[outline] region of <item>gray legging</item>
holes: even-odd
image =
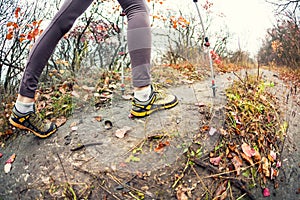
[[[66,0],[49,25],[33,46],[30,53],[20,86],[20,94],[26,97],[33,98],[37,87],[39,78],[43,70],[55,48],[60,39],[70,30],[76,20],[89,6],[93,0]],[[128,21],[127,35],[128,47],[131,60],[133,85],[135,87],[141,87],[149,85],[151,81],[150,78],[150,68],[151,46],[151,34],[148,9],[144,0],[118,0],[121,6],[126,14]]]

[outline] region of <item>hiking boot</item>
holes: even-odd
[[[132,102],[132,108],[130,112],[132,116],[137,117],[143,117],[147,116],[156,111],[175,107],[178,103],[178,99],[175,95],[169,94],[166,93],[161,90],[157,90],[152,87],[154,86],[151,86],[152,91],[149,100],[145,101],[139,101],[138,99],[134,98]]]
[[[30,131],[38,137],[43,138],[49,137],[52,134],[57,131],[57,126],[53,123],[49,123],[47,124],[43,122],[43,121],[35,111],[32,111],[25,114],[20,113],[14,106],[12,113],[9,119],[9,122],[14,126],[20,129],[28,130]]]

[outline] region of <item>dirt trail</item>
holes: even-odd
[[[63,183],[72,183],[74,187],[93,191],[88,195],[93,199],[100,199],[106,197],[110,199],[122,199],[120,193],[124,192],[123,188],[109,191],[101,186],[97,187],[92,186],[95,180],[107,180],[102,176],[97,179],[95,175],[100,174],[111,175],[109,180],[114,180],[110,185],[113,189],[118,182],[110,172],[117,172],[119,179],[125,180],[129,179],[134,182],[137,172],[144,174],[172,174],[172,169],[182,165],[181,158],[187,148],[192,142],[194,135],[198,133],[199,127],[210,118],[209,125],[217,129],[223,126],[224,118],[223,108],[226,103],[224,90],[237,78],[231,73],[216,76],[217,86],[217,97],[213,99],[209,80],[181,86],[174,88],[170,88],[170,91],[178,96],[180,102],[178,106],[170,110],[155,113],[146,118],[132,120],[127,117],[131,102],[122,99],[119,94],[115,94],[111,106],[97,110],[88,107],[75,113],[71,119],[59,129],[57,133],[48,139],[41,140],[30,134],[21,134],[7,144],[5,148],[0,149],[4,156],[0,160],[0,166],[4,165],[9,156],[15,152],[17,156],[11,171],[7,174],[0,168],[0,199],[47,199],[60,196]],[[265,78],[274,81],[276,86],[273,92],[282,99],[286,112],[286,116],[290,123],[288,135],[283,152],[283,168],[280,172],[280,181],[278,189],[271,189],[271,199],[300,199],[296,193],[299,187],[299,168],[300,160],[299,156],[300,128],[300,108],[292,102],[292,98],[285,104],[286,99],[289,89],[271,71],[263,71]],[[174,195],[174,189],[170,188],[164,192],[165,194],[160,196],[158,190],[159,186],[153,186],[151,181],[147,181],[148,186],[145,199],[177,199]],[[208,135],[203,137],[203,154],[209,152],[214,146],[218,137],[218,132],[212,136]],[[158,139],[167,143],[163,153],[158,153],[153,151]],[[117,138],[114,133],[125,126],[132,128],[123,138]],[[111,129],[107,130],[104,124],[105,120],[110,120],[113,125]],[[256,199],[263,199],[261,191],[257,189],[254,193]],[[77,146],[82,143],[87,147],[74,151],[70,151]],[[194,104],[204,104],[206,108],[199,113],[199,106]],[[94,116],[100,116],[104,119],[99,123]],[[71,130],[70,124],[75,124],[76,130]],[[198,192],[192,191],[195,200]],[[129,187],[135,187],[138,183]]]

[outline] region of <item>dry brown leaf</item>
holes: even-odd
[[[96,121],[101,122],[102,121],[102,117],[100,116],[96,116],[94,117]]]
[[[264,157],[260,160],[262,160],[262,171],[263,173],[266,177],[270,177],[270,164],[267,158],[265,157]]]
[[[187,193],[186,195],[187,189],[186,188],[178,187],[176,194],[177,200],[188,200],[188,198]]]
[[[77,126],[77,122],[73,122],[70,124],[70,128],[75,127],[73,126]]]
[[[255,151],[255,155],[253,157],[255,162],[257,162],[261,161],[261,157],[259,152],[257,151]]]
[[[115,135],[116,137],[120,138],[124,138],[125,134],[131,130],[131,127],[125,126],[121,129],[116,130]]]
[[[65,124],[67,120],[67,118],[63,116],[60,117],[55,120],[56,121],[55,124],[59,127]]]
[[[163,152],[165,147],[170,145],[170,142],[169,141],[165,141],[165,142],[160,141],[159,143],[154,150],[154,151],[158,153],[162,153]]]
[[[217,189],[216,188],[215,197],[214,196],[213,200],[222,200],[226,199],[227,195],[227,190],[226,190],[228,182],[229,181],[225,181],[220,184],[219,185]]]
[[[206,125],[205,124],[202,128],[202,131],[205,132],[209,130],[210,130],[210,126]]]
[[[228,149],[229,147],[230,151],[235,152],[236,150],[236,145],[234,144],[228,144]]]
[[[247,161],[250,165],[253,165],[254,164],[252,158],[243,153],[241,153],[242,158]]]
[[[235,168],[237,175],[240,175],[240,169],[243,163],[242,162],[242,161],[238,156],[234,156],[231,160]]]
[[[246,156],[251,158],[251,157],[255,155],[255,149],[251,148],[247,143],[243,143],[241,146],[243,152]]]
[[[279,171],[277,169],[271,168],[271,180],[275,178],[273,177],[277,177],[279,175]]]

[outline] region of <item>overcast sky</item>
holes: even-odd
[[[210,0],[213,4],[212,10],[214,15],[224,14],[224,17],[213,17],[213,20],[210,25],[212,29],[218,30],[219,27],[227,26],[232,38],[229,44],[229,49],[237,49],[240,43],[242,50],[248,51],[254,55],[260,47],[262,39],[265,37],[267,29],[272,27],[275,20],[273,13],[273,9],[271,5],[265,2],[265,0]],[[164,5],[173,9],[178,9],[182,10],[186,14],[193,12],[196,14],[196,9],[193,0],[166,0]],[[206,0],[198,0],[198,4],[199,8]],[[206,13],[202,12],[202,18],[205,18]]]

